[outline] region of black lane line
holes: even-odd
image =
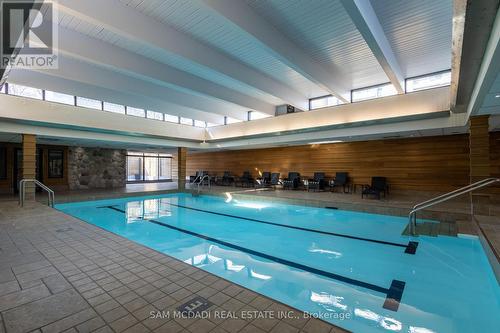
[[[287,228],[316,233],[328,235],[363,241],[371,242],[386,245],[400,247],[405,248],[405,253],[410,254],[415,254],[418,242],[410,242],[407,244],[403,244],[360,237],[349,235],[330,232],[313,229],[310,229],[302,227],[286,225],[278,223],[270,222],[257,219],[243,217],[235,215],[228,214],[205,210],[171,203],[167,204],[177,207],[210,214],[245,220],[254,222]]]
[[[315,268],[270,255],[221,240],[191,231],[173,226],[172,225],[151,219],[144,219],[143,221],[152,223],[196,237],[224,246],[246,253],[298,269],[339,281],[381,293],[386,295],[386,298],[383,307],[388,310],[397,311],[401,300],[405,285],[405,281],[392,280],[390,288],[386,288],[365,282],[340,275]],[[112,206],[104,206],[96,208],[107,208],[125,214],[125,211]]]
[[[250,218],[243,217],[235,215],[228,214],[205,210],[171,203],[168,203],[169,205],[190,210],[221,216],[239,219],[254,222],[276,226],[292,229],[321,234],[340,237],[362,241],[365,241],[380,244],[399,247],[405,248],[405,253],[415,255],[418,244],[418,242],[411,241],[407,244],[403,244],[360,237],[349,235],[330,232],[318,230],[295,226],[286,225],[278,223],[271,222]]]

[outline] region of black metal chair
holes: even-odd
[[[276,188],[276,186],[281,185],[280,177],[280,173],[273,173],[271,174],[270,185],[274,188]]]
[[[231,174],[229,171],[224,171],[224,173],[221,180],[221,185],[228,186],[229,186],[235,183],[235,179]]]
[[[269,186],[271,181],[271,172],[262,172],[262,176],[259,178],[257,180],[260,186],[263,187]]]
[[[189,180],[190,183],[192,183],[199,178],[200,172],[201,171],[198,171],[194,174],[196,175],[190,175]]]
[[[300,185],[300,173],[296,172],[290,172],[289,171],[288,178],[284,179],[283,182],[283,189],[298,189]]]
[[[315,172],[313,178],[308,180],[307,186],[307,190],[310,191],[310,190],[317,191],[324,190],[325,186],[326,186],[327,182],[325,178],[325,173],[321,172]]]
[[[334,192],[336,187],[342,187],[344,193],[349,193],[350,186],[349,181],[348,173],[346,172],[337,172],[335,177],[333,181],[331,181],[330,186],[332,192]]]
[[[254,178],[252,177],[250,172],[248,171],[244,171],[243,175],[239,178],[239,182],[240,186],[245,187],[247,187],[254,186],[255,182]]]
[[[363,187],[362,196],[363,199],[365,195],[366,196],[373,195],[379,200],[381,199],[381,195],[383,192],[384,198],[385,198],[388,192],[388,186],[386,177],[372,177],[371,184],[372,185],[364,185]]]
[[[203,177],[203,176],[208,175],[208,171],[197,171],[195,175],[193,176],[192,174],[190,177],[190,183],[196,183],[200,182]]]

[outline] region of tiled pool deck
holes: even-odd
[[[131,332],[266,332],[306,332],[313,333],[346,331],[319,320],[305,318],[301,312],[177,260],[67,215],[36,202],[28,202],[24,208],[19,208],[16,201],[1,201],[0,209],[0,332]],[[212,315],[210,319],[165,318],[151,318],[151,311],[158,317],[158,311],[170,313],[196,296],[200,296],[215,304],[208,309]],[[279,319],[275,318],[216,318],[215,313],[224,314],[235,313],[237,317],[241,312],[252,313],[259,310],[272,311],[276,314],[292,311],[294,318]]]

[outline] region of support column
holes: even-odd
[[[177,156],[178,162],[178,188],[179,190],[183,190],[185,189],[186,177],[186,170],[187,152],[187,148],[183,147],[179,147]]]
[[[22,158],[21,179],[36,179],[36,135],[24,134],[22,136]],[[35,197],[35,185],[31,183],[26,184],[26,191],[25,200],[33,200]]]
[[[489,116],[470,117],[469,143],[470,149],[470,182],[473,183],[491,176],[490,163],[490,152],[489,129]],[[473,206],[473,213],[481,215],[489,215],[490,199],[490,195],[488,189],[484,188],[471,192],[471,202]]]

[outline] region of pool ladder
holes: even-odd
[[[414,206],[412,210],[409,214],[409,230],[411,235],[417,236],[416,230],[417,224],[417,213],[422,210],[446,201],[459,196],[490,185],[495,183],[500,182],[500,178],[488,178],[450,192],[420,203]],[[472,204],[471,207],[472,210]]]
[[[203,187],[204,181],[207,180],[207,184],[210,189],[211,187],[210,176],[207,174],[202,176],[197,184],[197,194],[199,194],[201,190],[200,188]]]
[[[54,207],[55,197],[54,191],[39,181],[35,179],[22,179],[19,183],[19,204],[21,207],[25,205],[24,204],[26,193],[26,183],[34,183],[36,189],[36,186],[40,187],[48,193],[48,205],[53,208]]]

